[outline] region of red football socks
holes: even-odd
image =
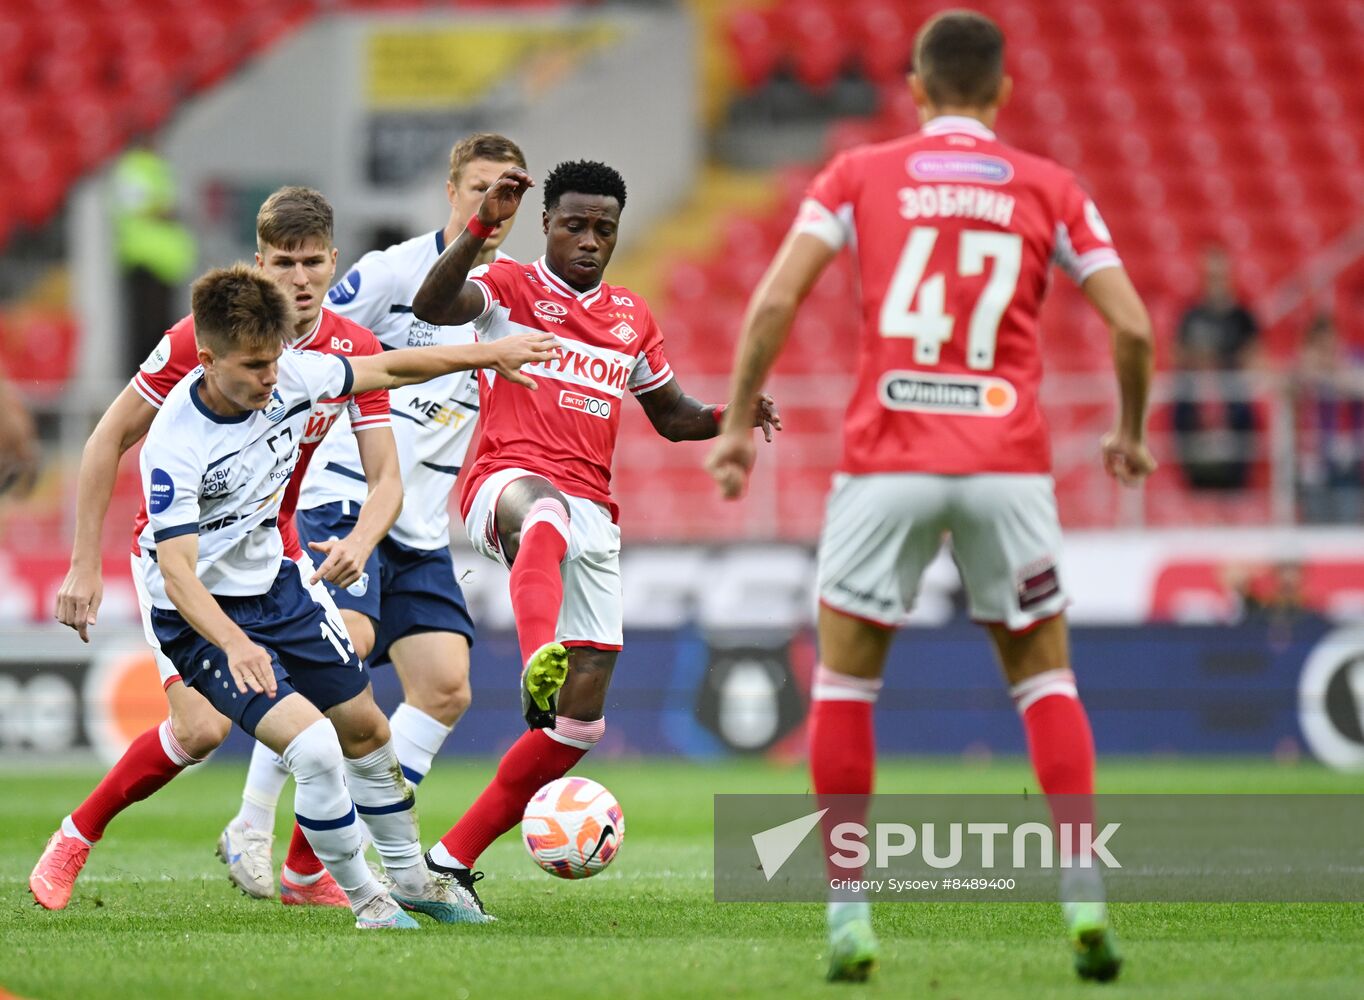
[[[821,821],[826,843],[837,826],[845,822],[864,823],[874,780],[875,747],[874,742],[873,709],[882,681],[840,675],[820,665],[815,674],[809,720],[810,767],[813,787],[821,807],[829,810]],[[830,878],[851,878],[859,874],[825,861]]]
[[[292,873],[302,876],[316,875],[323,871],[323,863],[318,859],[297,821],[294,826],[287,855],[284,864]]]
[[[138,736],[82,804],[71,815],[72,822],[86,840],[93,843],[101,838],[109,821],[130,805],[148,797],[167,784],[187,766],[199,762],[180,747],[167,720]]]
[[[1030,756],[1041,790],[1049,798],[1055,823],[1072,823],[1072,834],[1069,845],[1073,850],[1079,842],[1079,823],[1093,823],[1093,804],[1095,753],[1091,728],[1084,708],[1078,697],[1073,674],[1068,670],[1053,670],[1027,679],[1014,687],[1012,693],[1022,718]]]
[[[567,551],[568,518],[562,504],[552,499],[543,499],[534,504],[523,523],[520,545],[510,572],[510,594],[523,664],[528,661],[534,652],[555,639],[563,594],[563,585],[560,565]]]
[[[462,865],[469,868],[493,841],[521,821],[527,803],[542,786],[566,774],[587,752],[604,731],[604,720],[586,723],[560,718],[554,730],[532,730],[522,735],[503,756],[494,778],[457,823],[440,841],[447,852]],[[569,733],[572,743],[562,742],[551,733]],[[568,732],[577,728],[582,732]]]

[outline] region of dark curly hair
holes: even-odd
[[[553,169],[545,180],[543,188],[545,211],[551,211],[557,206],[562,195],[566,193],[574,193],[614,197],[623,210],[626,200],[626,185],[621,175],[614,169],[600,162],[580,160],[560,163]]]

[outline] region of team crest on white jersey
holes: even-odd
[[[278,390],[272,390],[270,401],[264,409],[264,416],[272,423],[277,423],[284,418],[286,409],[285,404]]]

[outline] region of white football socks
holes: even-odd
[[[364,859],[356,811],[346,787],[340,743],[330,721],[322,719],[305,729],[286,747],[282,757],[296,781],[295,806],[297,819],[314,851],[349,899],[353,910],[357,910],[382,891]]]
[[[365,757],[345,760],[347,782],[355,807],[368,830],[387,873],[404,892],[417,893],[425,886],[428,877],[423,863],[415,811],[415,791],[403,775],[391,741]]]
[[[414,785],[419,784],[429,771],[434,758],[454,727],[445,725],[426,713],[404,701],[396,708],[390,719],[393,747],[406,778]]]
[[[246,825],[258,830],[273,831],[277,804],[284,785],[289,775],[289,770],[282,758],[263,744],[256,741],[253,749],[246,782],[242,797],[242,803],[236,818]]]

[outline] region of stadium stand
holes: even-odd
[[[1033,0],[992,0],[974,5],[999,20],[1009,40],[1008,64],[1018,95],[1000,119],[1005,141],[1058,159],[1077,171],[1100,205],[1134,279],[1152,309],[1165,368],[1178,312],[1196,293],[1198,253],[1208,243],[1224,244],[1236,260],[1239,283],[1255,303],[1301,268],[1309,257],[1353,226],[1364,204],[1358,136],[1364,134],[1364,103],[1351,83],[1364,71],[1364,6],[1356,0],[1215,2],[1193,8],[1174,0],[1139,5]],[[725,25],[739,107],[775,122],[805,120],[831,107],[830,93],[852,80],[876,89],[877,109],[872,115],[829,119],[823,154],[905,133],[916,120],[904,81],[914,30],[939,4],[898,0],[789,0],[735,10]],[[672,262],[661,314],[678,371],[723,374],[749,291],[778,246],[814,167],[782,167],[773,172],[777,201],[769,210],[736,216],[706,253]],[[1058,281],[1047,309],[1044,331],[1047,370],[1091,391],[1049,392],[1050,417],[1056,430],[1058,492],[1065,524],[1079,527],[1121,524],[1120,498],[1098,469],[1097,440],[1108,422],[1107,337],[1077,292]],[[793,417],[779,453],[759,457],[776,465],[769,507],[781,537],[805,537],[807,517],[785,520],[782,511],[805,508],[775,498],[824,486],[837,461],[837,408],[815,408],[808,397],[779,400]],[[780,372],[787,376],[847,375],[857,328],[851,268],[845,255],[804,306]],[[1272,402],[1256,399],[1260,428],[1251,490],[1234,503],[1187,493],[1166,450],[1140,517],[1147,524],[1259,523],[1271,517],[1267,492]],[[727,525],[736,536],[749,529],[710,497],[707,483],[622,465],[619,488],[627,510],[679,510],[698,533]],[[1264,331],[1270,357],[1291,352],[1303,322],[1298,313]],[[1169,425],[1168,406],[1155,412],[1156,440]],[[641,526],[646,532],[669,523],[661,516]],[[1341,284],[1359,283],[1356,267]]]

